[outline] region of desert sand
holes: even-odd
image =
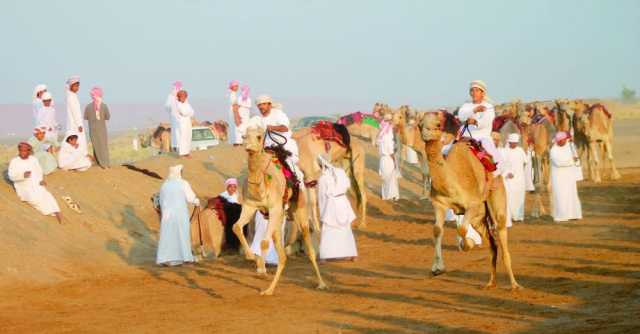
[[[106,171],[95,167],[85,173],[57,172],[46,179],[55,198],[68,194],[80,204],[84,213],[78,215],[60,202],[66,222],[59,226],[53,218],[43,217],[18,200],[9,182],[0,182],[0,292],[0,332],[7,333],[104,333],[135,332],[148,333],[425,333],[442,332],[465,333],[630,333],[640,331],[640,153],[637,120],[627,120],[616,124],[615,156],[623,176],[622,180],[600,184],[582,182],[579,189],[585,218],[578,222],[556,224],[548,217],[526,219],[509,230],[515,276],[526,289],[511,293],[500,259],[497,290],[480,290],[488,278],[489,252],[480,248],[464,254],[455,248],[455,229],[449,224],[445,228],[444,253],[448,273],[431,278],[433,212],[429,201],[419,199],[419,173],[415,167],[406,167],[401,182],[401,201],[394,203],[380,201],[376,151],[367,143],[367,173],[369,199],[369,229],[356,232],[360,256],[357,262],[331,262],[320,265],[330,290],[315,291],[312,270],[305,256],[291,258],[274,297],[260,297],[257,292],[268,285],[268,280],[255,275],[254,264],[237,255],[225,255],[217,260],[176,268],[161,268],[154,264],[159,222],[148,198],[159,189],[162,181],[119,166]],[[221,193],[224,178],[246,174],[244,150],[224,144],[206,151],[195,152],[193,160],[179,160],[171,156],[143,157],[134,164],[166,176],[169,165],[184,163],[184,176],[202,199]]]

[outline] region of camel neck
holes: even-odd
[[[443,145],[440,140],[431,140],[425,142],[425,149],[429,168],[429,172],[432,179],[432,190],[441,193],[449,193],[446,191],[447,185],[447,176],[448,170],[446,167],[446,161],[442,154],[442,149]]]

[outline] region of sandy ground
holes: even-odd
[[[480,289],[488,279],[489,251],[481,248],[464,254],[455,247],[455,231],[450,224],[445,230],[444,253],[448,273],[432,278],[429,270],[433,253],[431,203],[418,199],[418,170],[409,167],[401,183],[403,200],[394,204],[380,201],[376,156],[370,147],[367,159],[369,201],[369,230],[356,232],[360,255],[358,262],[331,262],[320,266],[331,289],[317,292],[309,262],[303,257],[291,258],[274,297],[258,297],[258,291],[266,287],[269,281],[254,274],[254,265],[233,254],[214,261],[178,268],[159,268],[153,264],[159,224],[148,199],[162,182],[118,166],[106,172],[95,168],[84,174],[55,173],[48,180],[54,196],[70,195],[80,203],[84,211],[81,216],[63,208],[67,224],[58,226],[53,219],[37,216],[30,208],[18,202],[8,183],[0,183],[0,254],[4,255],[0,263],[0,333],[150,332],[227,333],[422,333],[443,332],[476,333],[630,333],[640,331],[640,167],[640,153],[636,128],[640,121],[618,125],[617,154],[624,179],[599,185],[583,182],[580,187],[585,219],[579,222],[556,224],[548,217],[527,220],[510,229],[510,243],[516,276],[525,289],[515,293],[508,290],[508,281],[499,260],[499,288],[488,291]],[[245,155],[242,149],[222,146],[195,154],[195,159],[185,162],[185,175],[200,196],[211,196],[222,190],[222,182],[226,177],[244,174]],[[167,167],[177,162],[176,158],[164,156],[143,160],[135,165],[166,175]]]

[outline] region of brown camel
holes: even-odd
[[[435,213],[436,222],[434,226],[435,254],[432,274],[437,275],[443,273],[445,269],[442,253],[442,245],[443,231],[446,210],[451,208],[458,214],[464,213],[464,221],[458,228],[458,234],[464,239],[463,250],[467,251],[474,246],[473,240],[464,238],[470,224],[481,235],[484,241],[489,241],[490,247],[492,268],[490,278],[486,288],[492,288],[496,286],[496,270],[498,246],[502,251],[502,256],[510,281],[512,290],[521,288],[514,276],[511,266],[511,258],[508,246],[508,237],[506,224],[507,210],[505,189],[501,177],[491,177],[471,151],[467,141],[460,141],[454,144],[450,150],[446,159],[442,155],[442,144],[441,139],[444,132],[449,129],[457,132],[457,126],[451,126],[456,122],[453,115],[441,111],[425,113],[420,122],[421,135],[425,143],[425,148],[432,180],[431,197]]]
[[[610,175],[611,179],[616,180],[621,177],[615,165],[612,152],[613,132],[613,118],[604,105],[599,103],[595,104],[590,107],[580,101],[576,101],[573,118],[575,138],[574,141],[577,147],[581,159],[585,152],[588,159],[589,174],[592,181],[600,183],[602,179],[601,169],[605,168],[605,162],[608,162],[611,169]]]
[[[561,131],[570,132],[572,125],[572,106],[575,104],[570,101],[566,99],[557,99],[553,101],[555,105],[552,110],[554,117],[554,124],[557,131]]]
[[[259,273],[266,273],[265,258],[269,245],[269,240],[273,240],[278,256],[278,263],[275,275],[269,287],[265,290],[261,291],[261,295],[272,295],[285,266],[287,257],[281,240],[285,237],[282,234],[282,226],[285,215],[292,217],[298,229],[302,231],[308,256],[311,262],[318,280],[318,289],[323,289],[327,287],[323,280],[316,262],[316,255],[311,242],[306,204],[306,196],[304,192],[299,192],[296,200],[292,200],[293,189],[287,187],[287,181],[283,173],[281,166],[274,162],[275,156],[264,150],[263,145],[265,130],[261,127],[249,125],[244,141],[244,145],[248,155],[248,176],[246,181],[243,185],[243,199],[241,216],[233,228],[234,232],[238,237],[243,248],[247,259],[256,261]],[[262,256],[255,257],[248,244],[243,233],[243,227],[251,221],[258,209],[268,215],[268,226],[266,236],[261,242]]]
[[[312,191],[312,187],[321,175],[321,169],[316,156],[325,155],[335,166],[342,166],[350,177],[352,186],[350,191],[355,195],[359,213],[359,220],[358,227],[362,229],[366,228],[367,203],[366,188],[364,179],[365,165],[365,152],[361,143],[352,138],[350,142],[350,148],[344,147],[334,142],[326,141],[315,136],[312,132],[311,128],[303,128],[294,133],[292,137],[296,140],[299,151],[299,160],[298,165],[304,175],[304,181],[308,191],[309,205],[312,214],[311,216],[315,231],[320,231],[317,194],[315,190]]]

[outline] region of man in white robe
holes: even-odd
[[[177,93],[182,89],[183,85],[181,81],[177,81],[173,83],[173,87],[167,98],[165,105],[165,108],[169,115],[171,128],[171,142],[170,146],[172,151],[176,151],[179,135],[179,128],[177,120],[178,119],[177,112]]]
[[[228,97],[229,103],[229,110],[228,114],[229,124],[229,142],[235,146],[242,145],[242,136],[239,129],[241,122],[239,111],[239,96],[238,92],[240,84],[237,80],[233,80],[228,84],[229,93]]]
[[[465,125],[461,130],[467,129],[461,135],[464,137],[470,137],[480,142],[482,146],[493,158],[495,163],[499,165],[501,163],[497,158],[499,154],[495,145],[491,137],[492,128],[495,117],[495,110],[493,105],[489,103],[486,94],[487,89],[485,83],[479,80],[471,81],[469,93],[473,102],[464,103],[460,108],[458,112],[458,117]],[[500,175],[499,169],[493,173],[495,176]]]
[[[188,182],[182,179],[182,165],[178,165],[170,168],[168,177],[161,187],[159,198],[161,214],[160,234],[156,259],[156,263],[160,265],[176,266],[186,262],[194,262],[191,246],[190,220],[188,209],[188,203],[192,203],[194,206],[199,207],[200,203]]]
[[[552,215],[555,222],[564,222],[570,220],[582,219],[581,203],[578,196],[576,178],[576,165],[578,158],[574,156],[569,142],[570,136],[567,132],[560,132],[556,133],[554,143],[550,151],[552,192]]]
[[[72,133],[66,137],[58,153],[58,168],[68,171],[78,171],[82,172],[88,170],[92,164],[90,156],[84,151],[81,148],[78,141],[78,134]]]
[[[183,158],[191,159],[192,126],[192,118],[194,115],[194,111],[187,99],[189,94],[186,91],[182,90],[177,93],[177,120],[179,131],[177,141],[178,154]]]
[[[45,188],[46,184],[44,178],[42,170],[37,159],[33,156],[31,146],[27,143],[22,142],[18,146],[19,155],[10,161],[8,172],[9,179],[13,182],[18,196],[22,201],[26,202],[32,206],[43,215],[55,216],[60,224],[62,221],[62,217],[59,206],[51,193]]]
[[[352,232],[351,224],[357,218],[346,195],[350,185],[350,180],[343,169],[334,167],[325,159],[319,156],[318,159],[323,171],[318,181],[318,199],[320,215],[320,220],[322,223],[321,240],[319,250],[319,256],[321,260],[332,259],[346,259],[355,260],[358,254],[355,239]]]
[[[44,84],[38,84],[34,89],[34,90],[32,98],[32,109],[35,123],[34,127],[39,127],[38,112],[40,108],[41,108],[43,104],[42,100],[42,96],[46,91],[47,93],[47,86]]]
[[[398,166],[396,166],[395,157],[395,144],[392,124],[387,120],[383,120],[379,134],[376,143],[378,147],[378,152],[380,156],[379,169],[379,174],[382,178],[381,197],[384,200],[391,200],[395,201],[399,199],[399,183],[398,185],[399,171]]]
[[[45,132],[45,139],[54,142],[58,142],[58,130],[59,126],[56,117],[56,112],[53,106],[53,100],[51,94],[48,92],[44,92],[41,96],[41,102],[42,104],[37,111],[36,117],[37,121],[37,127],[43,129]]]
[[[67,98],[66,96],[67,119],[66,136],[73,133],[77,135],[79,148],[86,155],[88,151],[85,128],[83,122],[83,114],[77,93],[79,91],[80,83],[80,78],[77,76],[73,76],[66,81],[66,90]]]
[[[502,149],[501,148],[502,158],[505,166],[506,172],[504,176],[505,189],[507,193],[507,201],[509,212],[513,221],[523,221],[525,209],[525,177],[526,165],[528,162],[527,156],[524,151],[519,145],[520,139],[520,135],[516,133],[511,133],[508,138],[508,146]]]

